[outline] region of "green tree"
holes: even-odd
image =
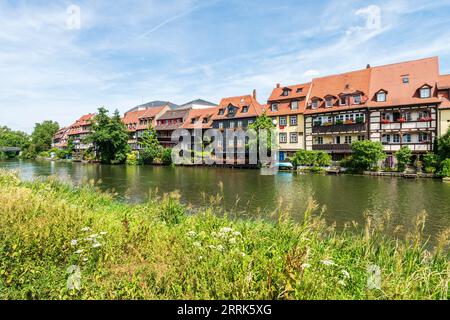
[[[436,153],[439,158],[439,161],[443,161],[446,159],[450,158],[450,127],[448,131],[448,132],[437,140]]]
[[[375,142],[368,140],[362,140],[360,141],[356,141],[351,145],[352,151],[352,155],[351,159],[350,164],[354,169],[361,170],[369,170],[373,168],[380,161],[384,160],[387,157],[380,142]]]
[[[450,158],[448,158],[443,161],[442,160],[441,167],[442,165],[441,174],[444,177],[450,177]]]
[[[438,158],[434,153],[428,153],[424,155],[422,159],[423,161],[423,165],[425,172],[429,173],[433,173],[435,172],[437,168],[439,163]]]
[[[295,153],[294,157],[292,157],[291,161],[294,166],[328,166],[331,164],[332,160],[330,155],[322,151],[299,150]]]
[[[397,160],[397,163],[398,171],[401,172],[405,171],[406,167],[411,161],[412,153],[410,149],[406,146],[405,146],[395,153],[395,156]]]
[[[258,151],[261,144],[260,134],[260,130],[264,131],[265,129],[267,132],[267,138],[265,143],[267,147],[267,151],[271,153],[272,145],[272,139],[276,138],[274,137],[273,136],[272,130],[276,127],[271,117],[267,116],[268,115],[264,112],[263,114],[257,117],[255,121],[251,124],[249,125],[249,129],[252,129],[256,131],[256,146],[250,145],[248,146],[251,147],[255,147]],[[251,141],[250,144],[252,143]]]
[[[31,135],[31,142],[33,151],[38,154],[44,151],[50,150],[54,134],[59,130],[59,124],[56,122],[47,120],[41,123],[36,123],[33,133]]]
[[[98,109],[98,115],[93,119],[92,126],[92,133],[85,140],[94,144],[95,157],[103,163],[108,164],[118,164],[126,162],[127,155],[130,151],[130,147],[128,144],[129,135],[122,121],[117,109],[111,118],[109,115],[109,111],[103,107]]]
[[[158,139],[156,131],[152,128],[150,128],[144,132],[140,144],[142,145],[142,149],[140,153],[142,159],[145,164],[153,164],[154,160],[162,157],[163,148],[160,143]]]
[[[13,147],[20,148],[24,151],[28,149],[30,145],[30,140],[31,140],[29,135],[23,132],[19,131],[14,131],[9,128],[3,125],[0,129],[0,147]],[[2,158],[12,158],[16,156],[16,153],[2,152]]]

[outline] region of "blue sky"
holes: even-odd
[[[93,112],[101,106],[124,111],[144,101],[167,100],[180,104],[199,97],[218,103],[221,97],[249,94],[256,88],[259,102],[265,102],[276,83],[285,85],[306,82],[313,77],[364,68],[368,64],[377,65],[438,55],[442,73],[450,73],[450,1],[362,1],[228,0],[43,1],[0,0],[0,125],[7,125],[14,129],[31,132],[35,122],[52,119],[66,126],[83,114]],[[78,6],[81,12],[79,29],[68,23],[75,16],[67,12],[70,5]]]

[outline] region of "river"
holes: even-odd
[[[428,216],[425,234],[434,237],[439,231],[450,227],[450,183],[444,183],[440,180],[430,179],[419,179],[415,180],[381,177],[370,177],[355,175],[343,175],[337,176],[290,173],[279,173],[273,176],[261,175],[259,170],[195,167],[122,166],[114,166],[74,163],[12,160],[0,162],[0,167],[19,170],[22,179],[32,179],[37,177],[54,175],[77,184],[84,183],[89,180],[101,181],[101,188],[116,191],[121,199],[135,203],[146,201],[150,191],[163,193],[179,190],[182,202],[197,207],[209,205],[209,197],[220,193],[223,184],[223,206],[236,212],[240,216],[249,218],[260,216],[271,219],[271,213],[278,207],[288,208],[294,218],[300,217],[310,197],[326,209],[323,215],[329,224],[336,222],[338,228],[342,228],[345,222],[355,221],[361,224],[364,220],[363,215],[366,210],[379,217],[387,210],[392,210],[392,223],[403,225],[406,229],[411,228],[414,217],[422,210],[427,210]]]

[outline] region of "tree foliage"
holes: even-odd
[[[249,125],[249,129],[252,129],[256,131],[257,138],[257,142],[258,146],[259,146],[261,142],[260,139],[260,130],[268,130],[267,138],[266,142],[267,148],[270,152],[272,145],[272,130],[270,130],[276,127],[271,117],[267,116],[268,115],[264,112],[263,114],[257,117],[255,121],[251,124]]]
[[[316,167],[321,166],[328,166],[331,164],[332,160],[330,155],[322,151],[321,151],[298,150],[294,156],[291,160],[294,166],[312,166]]]
[[[373,168],[380,161],[385,160],[386,156],[385,152],[383,151],[383,147],[381,143],[368,140],[363,140],[359,141],[355,141],[351,146],[352,150],[352,156],[349,162],[352,168],[359,170],[369,170]]]
[[[436,153],[439,158],[440,161],[444,161],[446,159],[450,158],[450,128],[449,128],[448,132],[437,140],[437,148]]]
[[[38,154],[44,151],[47,151],[51,149],[52,141],[54,135],[59,129],[59,124],[56,122],[47,120],[41,123],[36,123],[33,133],[31,135],[31,139],[32,151]]]
[[[406,146],[405,146],[395,153],[395,156],[397,160],[397,163],[398,171],[401,172],[405,171],[406,167],[411,161],[412,153],[410,149]]]
[[[86,141],[94,144],[95,155],[97,159],[106,164],[118,164],[126,162],[127,155],[130,151],[130,147],[128,144],[129,135],[122,121],[118,110],[116,110],[112,116],[109,116],[109,111],[103,107],[98,109],[98,115],[93,119],[92,126],[92,133],[87,137]]]
[[[144,164],[152,164],[157,158],[161,158],[162,152],[163,152],[163,148],[159,142],[156,131],[152,128],[150,128],[144,132],[140,143],[142,147],[141,152],[140,150],[140,155],[143,160]]]

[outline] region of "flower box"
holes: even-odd
[[[427,122],[432,121],[432,118],[430,117],[423,117],[418,120],[421,122]]]
[[[403,123],[407,121],[405,118],[400,118],[399,117],[398,122]]]
[[[343,124],[343,120],[336,120],[336,125],[340,125]]]
[[[354,124],[354,121],[352,120],[347,120],[343,123],[346,124]]]
[[[382,119],[381,122],[383,124],[389,124],[391,121],[388,119]]]
[[[330,126],[334,124],[331,122],[327,122],[323,124],[325,125],[323,126]]]

